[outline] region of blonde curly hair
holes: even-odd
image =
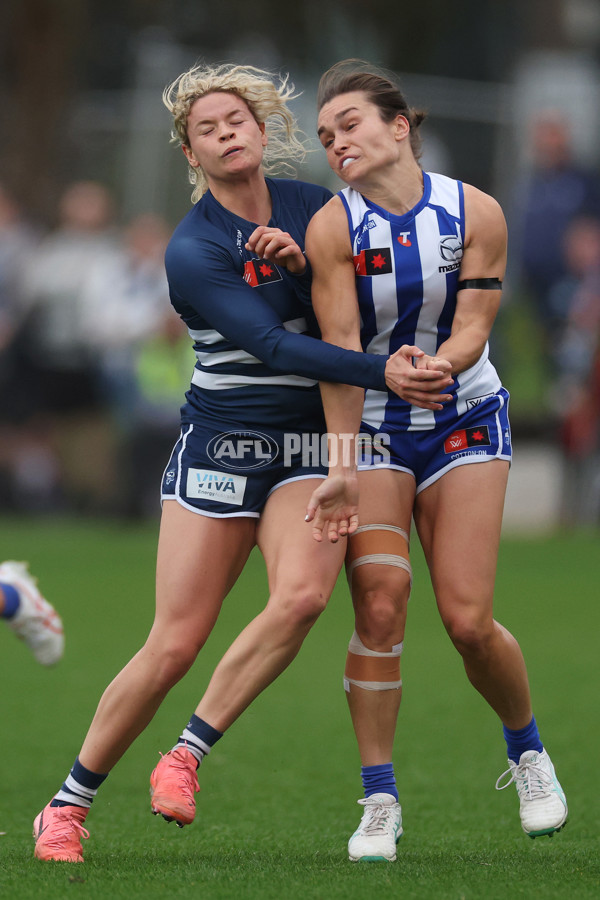
[[[263,159],[264,171],[269,174],[284,174],[293,176],[295,172],[289,161],[302,162],[307,151],[295,118],[286,103],[297,96],[288,75],[278,76],[256,67],[230,64],[222,64],[216,66],[196,65],[176,78],[163,92],[162,101],[173,116],[172,142],[190,147],[187,129],[187,121],[191,107],[196,100],[210,93],[220,92],[236,94],[246,103],[258,124],[264,123],[268,140]],[[197,202],[209,187],[203,168],[188,165],[189,182],[194,185],[191,202]]]

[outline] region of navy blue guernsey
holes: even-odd
[[[284,409],[319,404],[318,380],[340,382],[385,391],[385,364],[388,358],[337,348],[320,340],[310,303],[310,270],[298,277],[270,261],[258,259],[244,247],[257,225],[233,214],[207,192],[178,225],[168,246],[165,259],[172,304],[188,328],[197,358],[186,406],[182,408],[183,421],[192,421],[199,412],[245,424],[279,420]],[[272,201],[271,226],[287,231],[304,250],[306,229],[311,217],[333,196],[324,188],[292,180],[266,179]]]

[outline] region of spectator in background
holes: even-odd
[[[597,173],[582,166],[574,159],[571,133],[564,113],[545,111],[533,122],[532,141],[532,161],[530,170],[518,186],[514,212],[514,224],[517,237],[511,248],[518,269],[517,274],[531,298],[545,344],[544,350],[548,354],[551,334],[548,329],[548,301],[551,290],[566,273],[564,235],[573,219],[583,214],[600,217],[600,180]]]
[[[181,344],[183,327],[170,306],[163,256],[171,230],[160,216],[148,212],[134,217],[122,231],[116,229],[113,202],[107,188],[94,182],[77,182],[68,186],[59,201],[59,226],[37,242],[36,254],[24,252],[36,247],[35,234],[20,221],[17,207],[0,189],[0,345],[9,344],[0,364],[0,497],[10,507],[40,511],[61,507],[138,515],[159,511],[154,492],[140,486],[158,480],[172,444],[172,430],[179,421],[177,408],[195,362],[187,340]],[[161,368],[161,382],[149,374],[148,358]]]
[[[32,375],[43,378],[43,398],[39,397],[39,404],[59,413],[88,407],[97,401],[93,363],[85,327],[84,284],[95,261],[117,246],[113,220],[114,210],[112,198],[105,187],[95,182],[77,182],[67,187],[59,202],[59,225],[41,242],[24,283],[29,315],[28,326]]]
[[[82,283],[82,321],[87,351],[94,360],[95,375],[102,394],[120,425],[128,427],[135,390],[134,347],[151,335],[159,328],[165,309],[170,307],[168,288],[164,266],[164,254],[170,234],[167,224],[157,215],[143,214],[131,220],[124,230],[120,247],[110,247],[93,260]]]
[[[113,201],[108,189],[95,181],[79,181],[68,186],[59,200],[57,228],[44,238],[31,261],[24,283],[24,301],[27,306],[26,339],[21,367],[21,399],[23,415],[30,427],[30,451],[35,462],[30,465],[22,464],[19,475],[22,491],[40,499],[45,496],[54,498],[59,488],[69,506],[86,509],[102,507],[107,484],[111,483],[112,475],[105,466],[110,455],[98,388],[94,356],[90,350],[84,305],[84,284],[95,261],[117,245]],[[47,472],[47,482],[30,485],[28,479],[42,470]]]
[[[26,266],[39,239],[37,231],[27,220],[17,200],[6,186],[0,184],[0,506],[12,506],[11,472],[14,448],[19,430],[21,411],[18,399],[19,368],[18,363],[20,326],[24,315],[21,287]]]
[[[112,418],[118,442],[118,508],[123,514],[140,515],[160,512],[155,487],[171,450],[173,429],[178,425],[181,396],[187,387],[195,360],[187,332],[171,307],[164,264],[164,253],[171,233],[167,223],[156,214],[144,213],[132,219],[125,229],[122,248],[112,248],[93,262],[83,285],[84,328],[91,352],[96,362],[101,395]]]
[[[27,221],[17,200],[5,186],[0,183],[0,351],[4,351],[9,345],[18,324],[22,307],[20,292],[25,266],[38,240],[38,236],[33,226]]]
[[[123,471],[125,482],[123,493],[124,512],[133,517],[157,515],[160,511],[156,495],[155,485],[162,472],[172,446],[173,429],[177,422],[182,392],[189,383],[195,360],[190,345],[189,334],[170,305],[165,310],[154,333],[133,348],[134,380],[135,391],[130,411],[131,426],[124,446],[125,452]]]
[[[581,216],[574,219],[566,229],[563,241],[563,252],[565,264],[565,274],[549,291],[546,315],[548,330],[552,340],[559,375],[588,368],[589,354],[587,347],[592,339],[596,323],[600,270],[600,218]],[[575,339],[582,344],[576,347]]]
[[[556,382],[555,398],[561,426],[560,433],[565,463],[563,490],[562,518],[565,525],[598,525],[600,521],[600,220],[586,217],[574,220],[566,231],[564,246],[567,273],[550,293],[549,310],[551,321]]]

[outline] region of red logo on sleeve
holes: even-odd
[[[282,280],[282,276],[276,265],[264,259],[253,259],[245,262],[244,267],[244,279],[251,287],[255,287],[269,283]]]
[[[481,426],[456,431],[448,437],[444,443],[444,453],[449,454],[477,446],[491,446],[488,426]]]
[[[391,248],[369,248],[361,251],[357,256],[353,256],[356,274],[363,276],[371,276],[379,274],[388,274],[392,272],[391,252]]]

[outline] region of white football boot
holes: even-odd
[[[28,646],[37,661],[43,665],[52,666],[62,658],[64,647],[64,637],[62,621],[50,603],[43,598],[37,587],[36,580],[28,571],[26,563],[8,561],[0,564],[0,582],[11,585],[18,591],[20,599],[20,607],[12,618],[4,620],[9,628]]]
[[[403,833],[400,805],[390,793],[376,793],[365,799],[361,799],[357,802],[364,806],[365,810],[358,828],[349,840],[348,851],[350,861],[387,861],[392,862],[396,860],[396,845]]]
[[[496,783],[496,789],[501,790],[515,783],[520,803],[520,817],[523,830],[532,838],[543,835],[552,835],[562,829],[567,819],[568,809],[565,795],[556,777],[554,768],[549,756],[545,750],[541,752],[532,750],[522,753],[518,764],[509,759],[509,768],[499,778]],[[507,775],[511,777],[504,784],[500,783]]]

